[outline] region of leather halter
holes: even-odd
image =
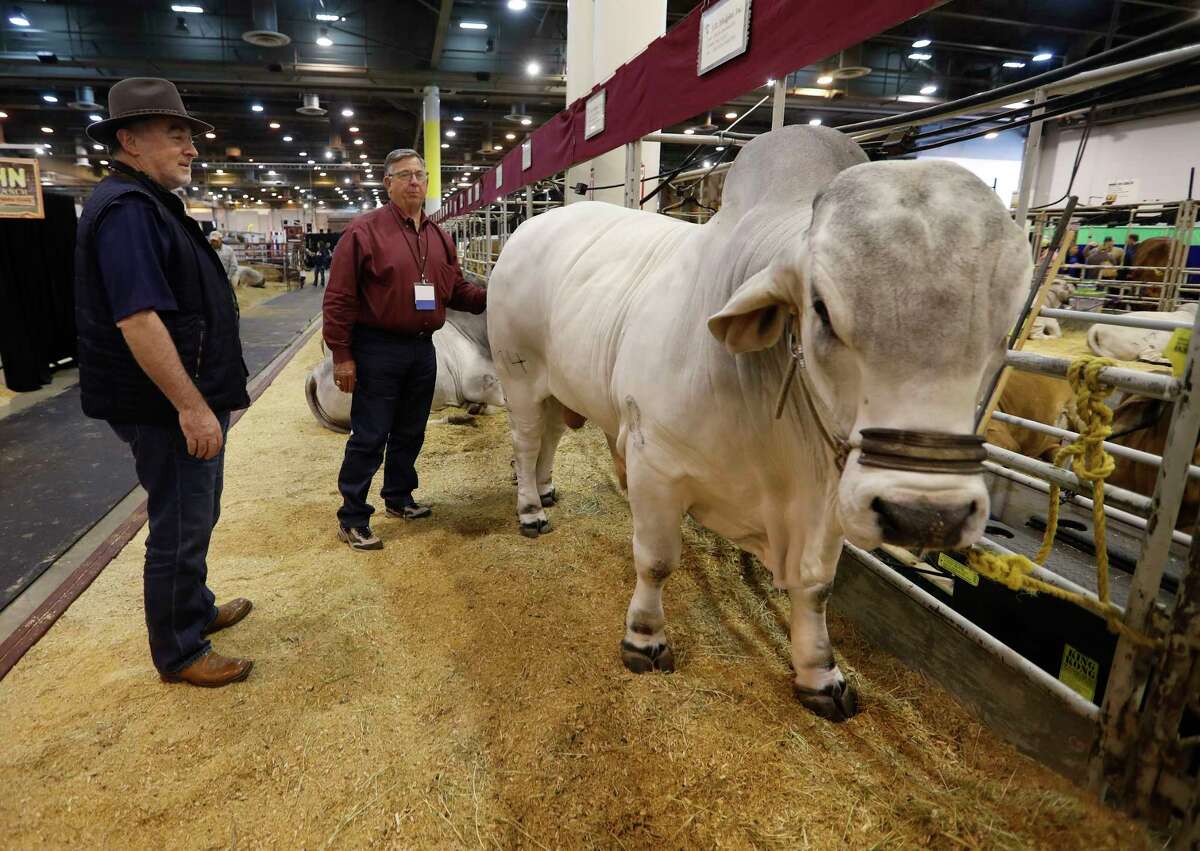
[[[853,442],[837,433],[829,424],[815,402],[815,396],[807,377],[807,366],[802,345],[795,331],[795,317],[790,315],[784,332],[790,361],[777,398],[775,418],[781,418],[793,377],[799,374],[806,406],[817,424],[822,437],[834,453],[837,470],[843,471],[851,449],[861,449],[859,460],[860,465],[913,472],[965,475],[984,473],[982,462],[987,456],[983,437],[979,435],[877,428],[861,430],[861,439]]]

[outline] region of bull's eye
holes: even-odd
[[[826,304],[819,297],[813,300],[813,308],[819,319],[826,329],[831,330],[831,322]]]

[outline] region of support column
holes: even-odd
[[[594,0],[567,0],[567,14],[566,101],[567,105],[586,95],[593,83],[592,63],[594,18]],[[571,187],[578,183],[592,184],[589,163],[582,163],[568,169],[566,173],[566,189],[563,203],[568,204],[587,198],[575,194]]]
[[[787,80],[786,76],[783,78],[774,81],[772,111],[771,129],[777,129],[783,126],[785,121],[785,113]]]
[[[1024,148],[1020,175],[1018,199],[1015,212],[1015,222],[1023,231],[1027,230],[1027,215],[1036,181],[1042,150],[1041,144],[1043,128],[1043,121],[1034,121],[1029,128]],[[1034,103],[1039,105],[1045,102],[1045,90],[1040,88],[1035,91]],[[1036,117],[1043,113],[1044,109],[1034,109],[1031,115]]]
[[[666,32],[666,0],[595,0],[592,69],[595,83],[601,83],[608,78],[623,64],[645,49],[648,44]],[[593,192],[593,199],[623,205],[626,159],[624,150],[619,148],[592,160],[593,185],[617,187]],[[660,173],[660,143],[643,143],[641,147],[641,176],[653,176]],[[641,196],[653,189],[657,181],[641,184]],[[656,198],[643,209],[657,210]]]
[[[428,178],[428,182],[424,213],[430,215],[437,212],[441,206],[440,92],[437,86],[429,86],[424,89],[423,114],[424,155]]]

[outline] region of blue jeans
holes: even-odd
[[[326,267],[322,266],[315,267],[314,286],[324,286],[326,277]]]
[[[204,460],[188,455],[185,438],[178,424],[110,424],[116,433],[132,450],[139,482],[148,494],[149,535],[147,539],[144,575],[144,604],[151,654],[155,667],[162,673],[175,673],[191,664],[212,648],[204,633],[217,615],[214,595],[206,585],[207,569],[206,559],[212,531],[218,520],[223,482],[224,447],[214,459]],[[217,414],[223,435],[227,434],[229,413]]]
[[[434,345],[428,337],[402,337],[359,325],[354,327],[352,349],[356,367],[356,381],[351,410],[351,434],[347,443],[338,481],[343,503],[337,514],[341,525],[350,528],[367,525],[374,509],[367,501],[372,480],[380,465],[384,463],[384,480],[381,494],[386,505],[398,508],[413,502],[412,492],[419,486],[415,463],[422,446],[434,391],[437,367]]]

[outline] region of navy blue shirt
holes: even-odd
[[[136,313],[148,310],[161,312],[178,310],[178,305],[166,278],[166,265],[170,247],[170,234],[161,224],[151,201],[138,194],[123,195],[107,209],[96,227],[96,253],[103,283],[114,321],[118,322]]]

